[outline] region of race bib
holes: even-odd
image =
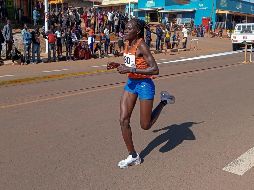
[[[131,67],[136,68],[136,63],[135,62],[136,58],[135,60],[135,55],[131,54],[124,54],[124,60],[125,64],[127,67]]]

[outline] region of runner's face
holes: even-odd
[[[137,26],[136,28],[134,22],[131,22],[131,21],[127,23],[126,27],[125,40],[127,40],[131,41],[137,39],[138,33]]]

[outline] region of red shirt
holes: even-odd
[[[88,13],[84,13],[81,18],[85,21],[83,22],[86,22],[88,17],[87,14]]]
[[[56,35],[51,33],[49,34],[48,35],[48,42],[52,44],[56,42]]]

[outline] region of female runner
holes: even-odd
[[[108,69],[112,69],[116,67],[119,73],[128,75],[128,79],[126,84],[124,90],[120,103],[120,124],[123,138],[127,148],[129,154],[127,158],[119,162],[118,165],[121,168],[126,168],[132,165],[137,165],[141,163],[141,159],[139,155],[135,150],[132,138],[132,133],[130,125],[130,121],[131,115],[136,103],[137,97],[139,97],[140,103],[140,124],[142,129],[147,130],[151,128],[158,118],[164,106],[170,103],[174,103],[174,97],[170,95],[166,92],[161,92],[161,101],[156,108],[152,110],[153,106],[153,102],[155,93],[155,87],[153,82],[151,78],[154,75],[159,75],[159,70],[157,64],[144,40],[144,22],[138,19],[132,19],[127,23],[126,28],[126,33],[125,38],[126,42],[125,46],[124,57],[125,64],[111,63],[108,64]]]

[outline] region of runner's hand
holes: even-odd
[[[110,62],[107,64],[107,70],[115,69],[119,67],[120,65],[120,63]]]
[[[117,70],[120,74],[124,74],[132,72],[131,71],[131,67],[127,67],[126,65],[122,64],[117,68]]]

